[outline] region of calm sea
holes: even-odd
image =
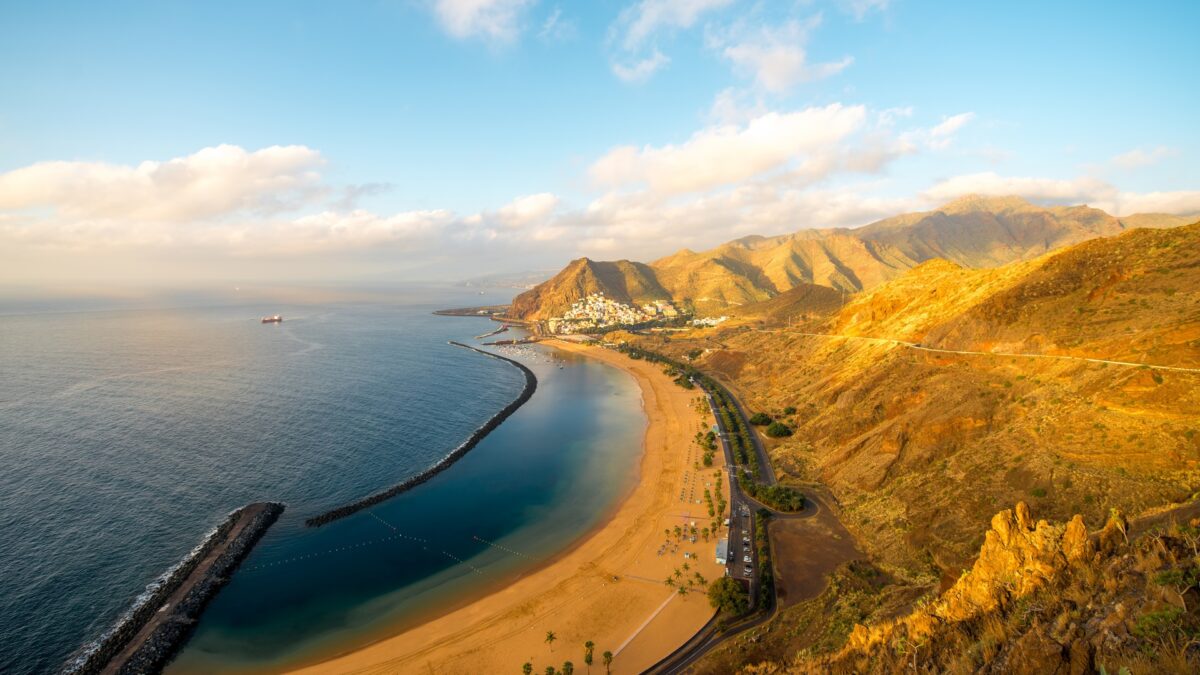
[[[41,314],[0,318],[0,673],[36,673],[57,671],[81,645],[101,635],[151,581],[183,556],[232,509],[254,500],[283,500],[289,509],[210,607],[172,671],[189,673],[277,669],[366,644],[519,576],[587,533],[632,485],[644,424],[637,387],[629,377],[607,366],[536,347],[510,353],[538,373],[539,387],[535,397],[451,469],[409,493],[321,529],[305,528],[303,519],[394,484],[436,462],[518,394],[524,378],[510,365],[446,344],[448,338],[466,342],[496,325],[484,319],[432,317],[433,305],[379,303]],[[496,299],[442,294],[437,305],[473,304]],[[258,316],[269,311],[286,315],[282,325],[260,325]]]

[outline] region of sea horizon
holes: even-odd
[[[448,338],[467,342],[496,326],[486,319],[432,316],[430,309],[502,300],[503,295],[460,291],[418,304],[364,303],[285,307],[281,326],[261,325],[247,307],[76,311],[0,316],[10,340],[6,363],[23,366],[16,354],[40,363],[6,385],[0,403],[8,411],[0,431],[15,449],[19,436],[33,440],[12,457],[5,509],[6,540],[13,541],[0,581],[18,601],[6,610],[4,644],[24,646],[3,655],[4,672],[29,673],[61,668],[72,654],[107,630],[152,580],[181,558],[230,510],[259,499],[285,501],[288,509],[205,613],[190,643],[170,668],[175,672],[281,669],[369,643],[508,581],[547,561],[585,535],[631,484],[644,421],[636,385],[608,366],[531,347],[509,354],[538,372],[539,393],[449,470],[403,495],[321,528],[304,527],[304,518],[386,488],[430,466],[518,394],[521,375],[510,365],[445,344]],[[95,450],[51,472],[33,453],[79,445]],[[522,480],[489,480],[519,457],[528,463]],[[32,498],[15,487],[27,465],[41,490]],[[52,563],[61,570],[53,578],[30,584],[28,572]],[[86,403],[87,419],[58,420]],[[94,512],[70,524],[89,504]],[[489,516],[464,519],[473,510]]]

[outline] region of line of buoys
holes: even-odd
[[[477,536],[478,535],[473,535],[473,539],[489,546],[519,557],[525,558],[529,558],[529,556],[511,549],[502,545],[495,543]]]
[[[518,368],[525,376],[525,384],[519,396],[475,431],[467,440],[427,470],[416,475],[388,489],[306,520],[306,524],[311,527],[321,526],[350,515],[407,491],[429,480],[446,469],[472,449],[485,437],[531,398],[537,387],[537,378],[529,368],[515,360],[464,344],[449,340],[449,344],[474,351],[484,355],[504,361]]]
[[[316,558],[322,557],[336,553],[353,551],[365,547],[393,541],[405,540],[426,543],[426,540],[398,533],[387,537],[350,544],[321,551],[263,563],[241,569],[241,573],[253,573],[279,566]]]

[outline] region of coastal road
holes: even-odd
[[[1200,368],[1192,368],[1103,359],[1088,357],[1023,353],[988,352],[965,350],[954,350],[931,347],[922,344],[895,339],[801,332],[784,331],[792,335],[871,342],[899,346],[920,351],[957,355],[1047,359],[1085,362],[1168,371],[1200,374]],[[777,332],[767,330],[761,332]]]
[[[715,420],[730,480],[730,525],[728,529],[730,559],[727,563],[727,573],[730,577],[748,582],[751,602],[757,602],[760,581],[758,553],[754,535],[758,509],[764,509],[771,513],[773,518],[810,518],[820,512],[821,506],[818,500],[806,499],[806,509],[796,513],[780,512],[759,502],[743,492],[737,480],[738,472],[745,472],[737,464],[729,437],[711,391],[694,381],[702,387]],[[778,611],[777,602],[768,608],[762,608],[727,626],[718,636],[717,631],[719,615],[715,617],[684,645],[645,672],[660,675],[686,672],[693,664],[714,648],[737,635],[770,621]],[[774,475],[760,439],[755,431],[751,433],[760,458],[760,467],[765,467],[764,477],[770,476],[770,484],[775,484]],[[751,429],[740,401],[730,393],[729,397],[736,407],[747,429]],[[751,559],[749,575],[744,569],[748,566],[744,559],[748,554]]]
[[[756,597],[757,587],[757,553],[754,549],[754,515],[751,503],[741,488],[737,478],[742,469],[737,465],[728,432],[720,415],[713,395],[705,388],[705,395],[717,425],[719,439],[722,446],[727,472],[730,478],[730,525],[728,529],[730,559],[726,563],[728,577],[747,581],[751,598]],[[747,565],[743,559],[743,541],[747,536],[750,540],[751,572],[747,575],[745,569]]]
[[[740,400],[725,386],[726,391],[741,417],[743,424],[748,431],[757,456],[761,483],[770,486],[777,485],[777,480],[761,437],[753,425],[749,424],[749,417]],[[714,407],[714,414],[717,412]]]

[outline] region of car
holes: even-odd
[[[752,563],[753,561],[752,556],[748,555],[745,555],[743,559],[745,563]]]
[[[753,571],[752,567],[748,566],[747,565],[744,569],[744,574],[749,577],[753,575]]]

